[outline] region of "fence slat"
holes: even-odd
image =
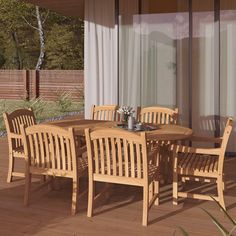
[[[54,101],[58,99],[60,95],[64,92],[70,92],[72,100],[78,101],[83,100],[84,96],[84,72],[81,70],[42,70],[37,72],[34,70],[0,70],[0,99],[31,99],[35,97],[41,97],[46,100],[50,101]]]

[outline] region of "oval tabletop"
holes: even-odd
[[[147,136],[148,139],[163,140],[163,141],[168,140],[168,141],[173,140],[178,140],[185,139],[191,136],[193,132],[190,128],[185,127],[177,125],[173,125],[167,124],[169,125],[156,125],[155,129],[147,131],[132,131],[132,130],[129,132],[135,132],[137,133],[142,132],[146,132]],[[85,119],[66,119],[64,120],[59,120],[46,123],[48,124],[61,127],[67,129],[73,127],[77,135],[84,135],[84,131],[87,127],[92,129],[97,128],[114,128],[116,127],[120,129],[122,129],[116,125],[120,123],[119,122],[107,121],[91,120]]]
[[[166,125],[159,125],[158,124],[157,129],[150,131],[146,131],[149,140],[150,139],[161,140],[166,141],[164,140],[172,141],[177,140],[186,139],[192,136],[193,132],[192,129],[183,126],[175,125],[168,124]]]

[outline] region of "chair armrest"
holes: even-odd
[[[219,145],[222,141],[222,138],[209,137],[197,136],[194,135],[190,137],[189,136],[188,140],[196,142],[204,142],[219,143]]]
[[[7,135],[9,136],[9,137],[13,139],[22,139],[22,135],[21,134],[11,133]]]
[[[220,155],[221,149],[222,148],[198,148],[186,146],[180,145],[175,145],[175,144],[171,146],[171,150],[177,153],[177,152],[180,153],[193,153],[197,154],[214,155]]]

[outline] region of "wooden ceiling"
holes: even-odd
[[[84,18],[84,0],[23,0],[26,2],[31,3],[38,6],[49,9],[64,15],[67,16],[72,16],[77,17]]]
[[[20,0],[49,9],[62,14],[66,16],[70,16],[79,17],[84,19],[84,4],[85,0]],[[176,12],[178,9],[184,11],[189,10],[182,8],[188,6],[187,0],[179,0],[181,1],[174,0],[170,0],[166,1],[162,0],[158,1],[154,0],[149,0],[145,2],[147,2],[149,7],[147,10],[144,6],[143,12],[153,13],[170,12]],[[193,1],[193,11],[209,11],[214,9],[214,0],[205,0],[203,4],[201,0],[197,0]],[[221,9],[224,10],[232,9],[236,9],[236,0],[228,0],[226,1],[221,1]],[[182,3],[183,6],[181,7],[180,3]],[[122,0],[126,2],[128,0]]]

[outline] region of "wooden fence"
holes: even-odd
[[[60,95],[64,92],[70,93],[73,100],[83,100],[84,96],[84,75],[83,71],[77,70],[44,70],[40,71],[30,70],[0,70],[0,99],[31,99],[37,97],[41,97],[46,100],[51,100],[49,101],[57,100]]]

